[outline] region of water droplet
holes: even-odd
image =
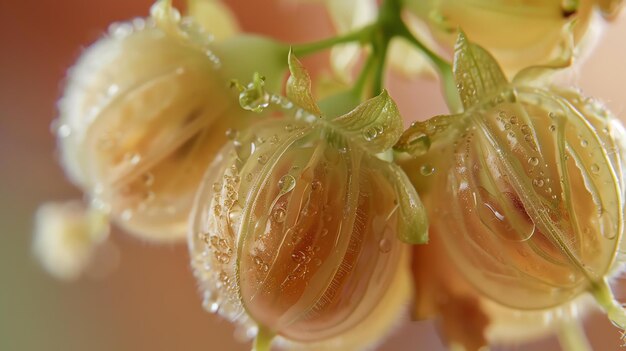
[[[523,134],[526,134],[524,135],[530,134],[531,130],[529,126],[525,124],[521,126],[521,130]]]
[[[269,94],[262,90],[254,87],[247,88],[239,94],[239,100],[240,104],[244,109],[255,112],[260,112],[269,106]]]
[[[549,128],[550,131],[552,132],[556,131],[556,126],[554,125],[550,125]]]
[[[420,167],[420,173],[424,176],[428,176],[433,174],[435,170],[435,169],[432,165],[426,164],[425,164]]]
[[[263,165],[267,162],[267,157],[264,155],[259,155],[257,159],[260,164]]]
[[[510,121],[510,122],[512,125],[516,125],[518,122],[518,118],[515,116],[511,116]]]
[[[327,236],[329,232],[328,229],[324,228],[323,228],[320,233],[321,237],[323,237]]]
[[[386,253],[390,252],[392,247],[392,241],[386,238],[382,238],[379,242],[379,248],[380,252],[385,253]]]
[[[366,141],[371,141],[378,137],[378,132],[375,127],[370,127],[363,132],[363,136]]]
[[[592,173],[597,174],[600,172],[600,167],[595,163],[591,165],[590,169]]]
[[[295,251],[297,252],[293,252],[291,256],[292,260],[297,263],[304,263],[307,259],[307,255],[305,252],[301,251]]]
[[[317,191],[322,190],[323,187],[321,182],[319,180],[315,180],[311,182],[311,188],[313,191]]]
[[[503,191],[501,199],[506,203],[499,203],[497,198],[482,187],[478,187],[478,191],[474,194],[475,204],[479,219],[491,232],[505,239],[520,242],[527,240],[532,237],[535,231],[535,225],[528,217],[519,197],[513,193]],[[504,211],[508,208],[508,212]]]
[[[294,126],[291,124],[286,124],[284,128],[286,132],[292,132],[294,130]]]
[[[539,159],[536,157],[532,157],[528,158],[528,163],[533,166],[537,166],[539,163]]]
[[[219,309],[220,304],[210,291],[208,291],[204,293],[203,304],[203,308],[211,313],[216,313]]]
[[[214,182],[216,183],[213,183],[212,188],[214,192],[220,192],[222,188],[222,184],[218,182]]]
[[[137,165],[141,160],[141,155],[135,153],[133,154],[127,154],[126,157],[131,165]]]
[[[427,152],[431,145],[431,141],[429,137],[425,134],[421,133],[411,134],[408,138],[407,143],[409,150],[412,154],[416,156],[421,155]]]
[[[285,221],[286,217],[286,210],[281,207],[279,207],[275,209],[273,213],[273,217],[276,222],[281,223]]]
[[[296,181],[294,177],[290,174],[286,174],[281,177],[278,183],[278,186],[280,190],[280,194],[283,195],[289,192],[294,189],[296,185]]]
[[[533,180],[533,184],[538,187],[542,187],[544,184],[544,180],[541,178],[537,178]]]
[[[588,141],[585,139],[581,140],[581,143],[580,143],[582,147],[587,147],[588,145]]]
[[[508,130],[511,129],[511,124],[509,123],[504,123],[504,130]]]
[[[230,140],[234,140],[238,137],[239,133],[238,130],[230,128],[226,130],[226,137]]]
[[[70,126],[66,124],[62,124],[57,128],[56,133],[59,138],[66,138],[70,136],[72,131]]]

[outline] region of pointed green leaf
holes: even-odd
[[[398,239],[406,243],[413,244],[424,244],[428,242],[428,223],[427,212],[421,201],[417,192],[404,172],[399,166],[394,163],[389,163],[376,158],[372,158],[368,161],[372,162],[372,167],[382,172],[389,181],[394,186],[397,198],[397,209],[398,213],[397,230],[396,234]]]
[[[311,83],[311,79],[308,73],[302,64],[291,50],[288,57],[289,69],[291,74],[286,85],[286,96],[296,104],[317,116],[321,115],[320,110],[312,96]]]
[[[403,128],[402,119],[395,103],[385,90],[380,95],[364,102],[348,113],[335,119],[330,122],[334,130],[340,134],[356,143],[369,152],[374,154],[382,152],[392,147],[395,143],[402,133]]]
[[[504,74],[496,61],[491,54],[479,46],[470,42],[461,30],[455,46],[454,64],[453,69],[457,86],[463,105],[466,110],[476,105],[486,98],[492,96],[507,86],[508,82]]]

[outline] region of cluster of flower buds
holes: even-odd
[[[38,233],[63,243],[72,240],[88,241],[108,231],[107,220],[85,225],[86,231],[64,231],[52,223],[79,220],[90,222],[95,218],[109,217],[125,230],[142,238],[156,242],[184,240],[187,230],[187,219],[197,189],[207,166],[226,140],[226,131],[255,123],[260,117],[240,108],[229,87],[231,79],[248,79],[254,72],[248,57],[241,51],[253,48],[266,70],[265,84],[279,86],[286,66],[284,58],[286,51],[272,40],[261,37],[223,32],[220,39],[214,38],[190,18],[184,18],[165,0],[155,3],[150,17],[112,25],[107,35],[88,48],[70,72],[64,95],[59,104],[60,117],[55,123],[61,161],[69,178],[85,192],[88,209],[61,203],[46,205],[59,210],[40,212]],[[47,264],[58,277],[73,278],[84,268],[84,264],[68,268],[67,275]]]
[[[464,110],[461,114],[437,117],[428,121],[415,123],[405,132],[396,146],[397,150],[409,153],[417,158],[404,161],[407,172],[422,189],[420,194],[429,212],[433,241],[459,272],[452,275],[470,284],[473,289],[458,289],[449,277],[421,274],[417,265],[416,288],[429,290],[428,285],[442,286],[461,304],[482,299],[518,311],[534,310],[544,312],[536,315],[535,326],[542,325],[542,314],[572,308],[566,304],[579,304],[582,292],[593,294],[615,323],[624,328],[623,312],[610,295],[606,279],[617,267],[623,229],[624,182],[623,165],[625,132],[622,126],[601,104],[574,91],[548,85],[541,76],[552,73],[550,68],[535,68],[523,71],[509,83],[495,61],[483,48],[470,43],[462,33],[456,44],[454,73]],[[422,262],[423,249],[419,248],[414,255],[415,262]],[[480,319],[489,317],[490,308],[477,312]],[[552,313],[559,318],[572,318],[572,314]],[[419,305],[432,307],[434,301],[420,301]],[[417,313],[427,315],[435,312],[418,309]],[[426,293],[424,299],[433,299],[434,295]],[[501,336],[496,332],[492,338],[498,341]],[[500,324],[517,323],[503,319]]]
[[[240,325],[259,351],[269,350],[272,340],[290,350],[358,350],[376,346],[402,316],[411,302],[414,319],[441,318],[446,340],[467,350],[477,350],[488,344],[525,341],[556,331],[565,345],[584,345],[576,321],[596,301],[620,329],[626,329],[626,313],[612,295],[607,279],[616,273],[622,259],[624,222],[626,130],[606,108],[578,91],[551,84],[552,73],[565,69],[594,31],[597,14],[614,15],[621,1],[520,1],[516,6],[504,1],[438,1],[384,0],[379,10],[373,1],[327,2],[340,29],[358,31],[305,49],[335,47],[331,63],[344,82],[353,82],[351,72],[362,52],[355,41],[371,50],[353,87],[318,103],[313,97],[311,77],[289,47],[267,38],[241,34],[231,13],[217,1],[189,0],[189,17],[181,17],[168,0],[155,3],[150,17],[112,26],[109,34],[88,48],[70,73],[56,126],[61,161],[70,179],[85,192],[87,206],[77,202],[43,205],[38,214],[35,249],[44,266],[58,278],[77,278],[86,267],[98,244],[106,240],[110,222],[145,240],[167,242],[187,238],[193,271],[199,282],[206,309]],[[390,61],[407,72],[429,60],[441,74],[452,114],[414,123],[405,131],[397,106],[381,85],[387,51],[392,39],[401,39],[406,46],[390,48]],[[447,43],[453,31],[456,37],[452,67],[427,47]],[[435,36],[423,42],[416,33],[428,26]],[[461,25],[475,42],[455,30]],[[368,82],[376,93],[364,97]],[[504,74],[519,71],[511,80]],[[286,71],[290,74],[281,93]]]

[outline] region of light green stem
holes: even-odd
[[[594,282],[590,288],[590,292],[594,297],[597,302],[605,311],[610,321],[617,327],[624,331],[626,328],[626,311],[622,305],[617,302],[606,279],[604,279],[598,282]],[[624,340],[625,336],[622,332],[622,339]]]
[[[252,351],[271,351],[271,345],[272,341],[275,336],[276,335],[265,327],[259,325],[259,329],[256,338],[255,338]]]
[[[580,321],[576,319],[568,319],[561,322],[561,323],[558,327],[557,336],[562,349],[565,351],[592,351],[591,345],[590,345]]]
[[[320,41],[292,46],[292,52],[298,56],[304,56],[316,53],[322,50],[327,49],[339,44],[343,44],[353,42],[367,43],[371,41],[370,38],[376,27],[376,24],[371,24],[360,29],[340,36],[324,39]]]

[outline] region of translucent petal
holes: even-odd
[[[337,343],[337,347],[352,343],[360,344],[360,340],[341,340],[340,336],[364,325],[371,325],[370,313],[387,293],[389,284],[396,284],[405,246],[394,237],[406,214],[398,208],[398,201],[411,204],[410,200],[399,199],[395,182],[398,174],[388,175],[387,164],[372,157],[348,140],[345,149],[340,149],[322,137],[323,126],[315,120],[313,124],[288,120],[266,122],[240,135],[233,143],[231,155],[207,173],[207,179],[198,198],[191,231],[193,264],[210,301],[207,305],[229,319],[243,321],[248,319],[298,345]],[[371,333],[381,333],[388,329],[390,320],[373,323],[379,327]],[[389,309],[397,311],[402,302],[400,289]]]

